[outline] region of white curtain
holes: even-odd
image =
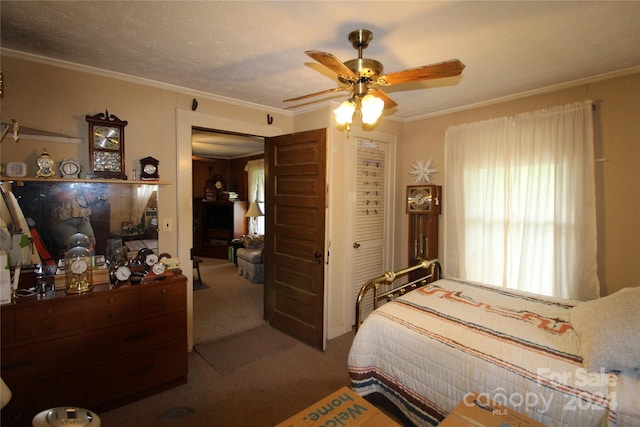
[[[599,298],[599,290],[596,263],[596,233],[592,103],[588,101],[560,107],[448,128],[445,137],[444,255],[443,260],[445,276],[476,281],[553,296],[583,300]]]
[[[257,202],[262,212],[265,213],[265,198],[264,191],[265,187],[264,180],[265,176],[264,171],[264,159],[254,160],[248,161],[246,168],[248,175],[248,199],[249,203],[253,202]],[[257,234],[265,235],[265,219],[263,215],[262,217],[256,217],[256,230]]]

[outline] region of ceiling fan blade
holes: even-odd
[[[434,79],[456,76],[460,74],[466,66],[463,63],[456,59],[438,63],[391,73],[378,77],[377,84],[384,86]]]
[[[358,80],[358,76],[342,62],[340,60],[330,53],[322,52],[320,51],[310,50],[304,52],[310,57],[334,72],[340,76],[344,77],[348,80],[352,80],[354,81]]]
[[[284,100],[283,101],[283,102],[287,102],[296,101],[308,98],[325,94],[334,92],[338,92],[350,89],[350,87],[336,87],[338,88],[334,88],[318,92],[305,95],[297,97]]]
[[[372,88],[371,91],[371,95],[372,95],[379,98],[383,100],[385,104],[385,109],[391,109],[396,107],[397,105],[398,104],[385,93],[383,91],[376,88]]]

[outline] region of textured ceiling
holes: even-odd
[[[395,118],[408,120],[480,104],[598,75],[640,66],[640,1],[554,1],[550,2],[528,1],[493,2],[477,1],[297,1],[19,1],[1,0],[1,47],[90,66],[279,109],[304,108],[311,102],[346,99],[345,94],[312,98],[296,104],[282,103],[286,99],[335,87],[339,84],[331,73],[305,55],[303,51],[313,49],[332,53],[342,61],[357,57],[347,38],[349,32],[363,27],[373,31],[374,39],[363,55],[383,62],[386,73],[457,58],[467,65],[461,77],[392,86],[385,90],[399,105],[385,114]]]

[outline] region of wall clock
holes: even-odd
[[[140,180],[159,180],[159,176],[158,167],[159,161],[152,157],[147,157],[140,160],[141,168]]]
[[[441,187],[433,185],[414,185],[412,186],[407,186],[407,213],[412,214],[440,214],[440,189]]]
[[[93,116],[87,115],[86,120],[88,124],[89,140],[88,138],[89,150],[89,173],[87,173],[87,178],[103,178],[128,179],[125,173],[124,128],[128,122],[120,120],[117,116],[109,114],[107,109],[104,113],[99,113]]]

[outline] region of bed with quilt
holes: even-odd
[[[351,387],[362,396],[383,396],[416,425],[438,425],[469,393],[477,393],[548,426],[640,426],[640,287],[627,288],[595,301],[583,302],[548,297],[465,281],[442,279],[423,286],[379,307],[369,314],[357,331],[349,356],[348,365]]]

